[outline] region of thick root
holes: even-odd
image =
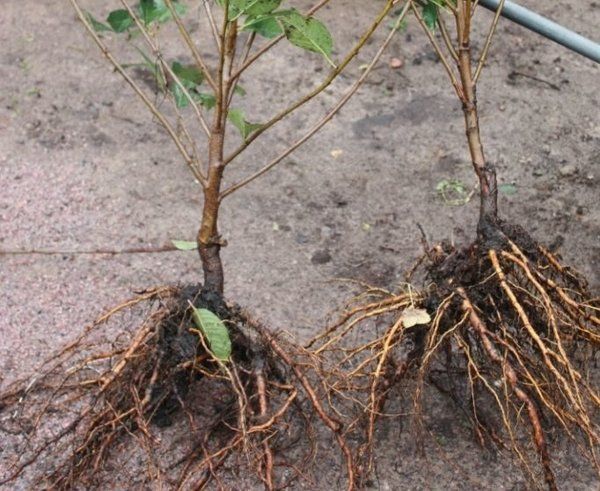
[[[310,380],[311,366],[296,361],[302,354],[300,349],[269,332],[239,309],[203,295],[197,287],[152,289],[111,310],[87,329],[82,336],[44,363],[38,375],[14,383],[0,394],[0,427],[4,449],[1,462],[6,471],[0,479],[0,485],[31,486],[57,489],[150,486],[157,489],[200,489],[212,480],[221,489],[234,476],[246,483],[237,487],[254,487],[261,482],[267,490],[283,487],[298,479],[308,479],[318,446],[315,434],[318,422],[335,436],[346,464],[348,488],[354,487],[353,458],[342,432],[342,425],[321,401],[321,389]],[[233,350],[230,363],[214,359],[191,320],[190,304],[212,310],[228,324]],[[103,332],[118,319],[118,335]],[[122,330],[126,316],[132,317],[131,328]],[[137,319],[150,308],[141,325]]]
[[[477,438],[482,444],[489,441],[511,450],[534,485],[557,489],[552,444],[559,432],[571,439],[600,475],[597,451],[600,434],[597,417],[600,406],[598,387],[593,378],[592,368],[600,342],[600,302],[590,297],[584,280],[545,248],[535,243],[523,230],[502,224],[493,240],[462,250],[439,246],[427,251],[428,265],[424,270],[425,287],[417,293],[409,288],[397,294],[378,289],[366,292],[346,310],[340,321],[310,343],[310,349],[322,356],[328,351],[335,354],[330,365],[322,369],[330,374],[329,392],[351,391],[363,414],[364,442],[358,460],[363,478],[373,470],[374,432],[391,389],[403,381],[412,381],[416,429],[423,434],[423,394],[427,385],[433,385],[459,405],[469,418]],[[361,331],[370,323],[388,326],[373,339]],[[375,297],[365,303],[364,295]]]

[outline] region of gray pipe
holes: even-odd
[[[510,1],[506,0],[503,7],[501,15],[512,21],[562,45],[600,64],[600,45],[544,17],[534,12],[516,4]],[[500,0],[480,0],[479,3],[483,7],[496,12],[500,4]]]

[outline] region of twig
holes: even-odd
[[[214,41],[219,52],[221,51],[221,41],[220,37],[212,11],[212,10],[209,4],[209,0],[203,0],[203,5],[206,12],[213,36]],[[228,16],[225,12],[225,18]]]
[[[497,26],[504,4],[505,0],[501,0],[500,4],[499,4],[492,23],[487,36],[484,47],[478,62],[477,67],[473,76],[473,83],[476,84],[478,80],[488,55],[489,50],[493,36],[496,30]]]
[[[561,87],[547,80],[522,72],[513,70],[509,73],[508,78],[512,80],[519,76],[520,77],[527,78],[534,81],[544,84],[556,91],[560,91]]]
[[[442,16],[438,15],[437,22],[445,44],[453,59],[458,63],[458,55],[453,45],[449,34],[447,28],[446,24]]]
[[[170,252],[180,250],[172,245],[164,245],[166,246],[154,247],[136,247],[120,249],[103,249],[103,248],[87,250],[62,250],[40,249],[18,250],[0,250],[0,256],[37,255],[97,255],[106,254],[110,255],[127,254],[135,254],[139,253],[143,254],[150,253],[157,253]]]

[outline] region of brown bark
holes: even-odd
[[[225,130],[230,90],[231,92],[230,76],[235,50],[237,31],[237,26],[236,22],[228,23],[225,19],[222,33],[220,60],[218,75],[218,89],[216,95],[216,106],[209,139],[209,148],[207,182],[204,188],[204,203],[200,227],[197,238],[199,252],[203,267],[204,281],[203,288],[205,292],[214,293],[222,297],[224,290],[224,274],[220,251],[224,243],[220,236],[218,228],[218,218],[221,201],[220,197],[223,173],[225,166],[223,155]]]
[[[470,23],[472,6],[470,0],[457,2],[456,19],[458,43],[458,68],[461,82],[463,110],[466,132],[472,163],[480,184],[480,213],[478,227],[478,235],[484,235],[487,228],[494,225],[497,221],[497,188],[495,170],[486,161],[481,141],[476,94],[476,84],[473,77],[472,68],[472,59],[470,41]]]

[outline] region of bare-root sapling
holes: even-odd
[[[176,247],[198,251],[203,280],[196,285],[152,288],[113,309],[89,326],[80,337],[45,361],[35,375],[15,382],[0,393],[0,432],[15,444],[2,455],[8,471],[0,478],[1,485],[40,486],[55,489],[99,487],[150,486],[157,489],[200,489],[211,480],[221,489],[225,479],[245,477],[250,488],[260,481],[267,490],[285,487],[298,478],[310,479],[308,470],[315,459],[317,428],[325,429],[341,451],[348,489],[355,486],[355,465],[338,416],[333,413],[322,393],[322,384],[310,378],[311,366],[298,360],[303,351],[259,324],[240,308],[224,299],[225,279],[221,250],[227,243],[219,226],[220,209],[227,197],[269,171],[323,127],[354,94],[378,60],[396,29],[392,30],[357,79],[321,117],[281,151],[233,183],[223,180],[228,169],[243,160],[246,150],[261,136],[321,94],[348,66],[399,1],[381,1],[376,17],[363,24],[361,36],[339,61],[333,61],[332,38],[326,26],[313,15],[329,1],[322,0],[304,14],[276,0],[141,0],[135,5],[125,0],[101,22],[83,8],[81,0],[71,0],[75,12],[112,67],[122,76],[170,137],[198,185],[203,199],[195,241],[174,243]],[[244,92],[241,83],[254,65],[283,40],[321,56],[332,69],[320,84],[283,108],[256,124],[237,105]],[[152,77],[151,89],[118,56],[126,43],[142,60],[134,66]],[[193,33],[185,11],[193,11],[202,21],[200,30]],[[409,9],[405,3],[398,24]]]
[[[469,246],[457,247],[447,243],[430,246],[424,236],[425,255],[408,275],[409,280],[419,277],[422,284],[417,288],[409,285],[396,293],[373,288],[362,293],[348,306],[340,320],[308,345],[312,353],[321,357],[326,351],[338,356],[326,357],[330,364],[322,368],[329,376],[331,395],[352,394],[365,418],[366,441],[361,451],[362,471],[366,476],[373,466],[374,432],[395,387],[411,388],[411,403],[417,434],[426,434],[424,394],[432,386],[457,404],[469,421],[480,444],[490,443],[512,452],[535,487],[559,488],[552,444],[565,437],[590,463],[593,474],[600,475],[597,451],[600,434],[597,417],[600,406],[600,395],[592,374],[600,339],[600,301],[592,296],[583,277],[561,261],[560,257],[532,238],[526,229],[505,220],[498,214],[496,170],[486,158],[481,140],[476,91],[500,14],[496,14],[480,53],[476,56],[471,43],[471,24],[478,7],[476,0],[436,1],[424,2],[410,1],[410,6],[442,62],[463,111],[467,145],[479,186],[480,205],[476,239]],[[374,339],[365,335],[364,329],[373,321],[390,325]],[[359,337],[365,343],[342,342]],[[453,20],[453,29],[446,25],[446,16]]]

